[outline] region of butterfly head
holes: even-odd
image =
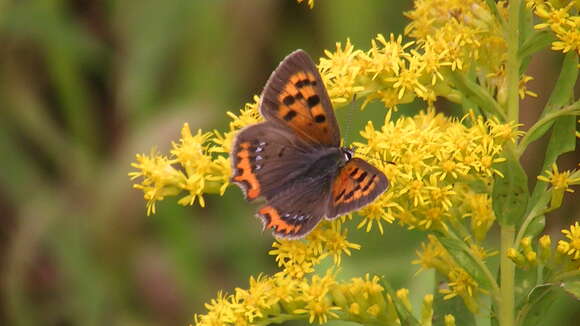
[[[341,151],[343,158],[341,161],[342,165],[346,164],[349,161],[353,158],[354,154],[354,148],[348,147],[341,147]]]

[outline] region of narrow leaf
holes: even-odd
[[[540,119],[549,113],[560,109],[568,104],[573,94],[575,84],[578,77],[578,71],[577,67],[578,63],[578,56],[574,53],[570,53],[565,56],[560,74],[558,79],[547,103],[540,117]],[[528,145],[529,144],[538,139],[545,134],[554,123],[553,121],[538,128],[531,134],[526,136]]]
[[[485,273],[481,270],[479,266],[469,254],[464,250],[468,250],[465,244],[459,240],[448,238],[438,237],[438,239],[445,248],[458,264],[460,266],[477,282],[479,286],[487,290],[491,290],[491,285],[489,280],[485,277]]]
[[[566,282],[562,284],[562,288],[568,293],[572,295],[576,300],[580,300],[580,280],[574,280],[576,281],[572,281]]]
[[[383,278],[381,278],[379,282],[390,296],[392,299],[396,310],[402,325],[407,326],[419,326],[420,324],[419,322],[413,315],[406,307],[404,303],[399,299],[394,290],[388,281]]]
[[[511,149],[507,149],[504,153],[508,161],[498,164],[497,168],[504,176],[496,176],[493,188],[492,199],[493,208],[500,225],[515,225],[519,222],[526,211],[529,195],[527,176],[521,165],[515,157]]]
[[[571,152],[575,150],[576,139],[575,135],[576,127],[576,116],[563,116],[557,119],[546,151],[546,154],[542,168],[541,173],[550,168],[552,164],[556,162],[557,158],[564,153]],[[538,180],[534,189],[531,199],[531,203],[536,203],[541,195],[547,188],[547,183]]]

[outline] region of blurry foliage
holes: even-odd
[[[401,3],[374,0],[360,11],[352,1],[323,2],[313,11],[292,1],[236,1],[146,0],[138,2],[37,0],[33,1],[0,1],[0,152],[3,158],[0,173],[0,261],[2,289],[0,301],[0,325],[91,325],[150,324],[183,325],[191,322],[191,317],[218,288],[229,288],[258,271],[274,270],[275,266],[263,253],[272,240],[269,234],[259,232],[259,224],[237,191],[228,191],[218,204],[210,199],[205,210],[164,204],[156,216],[146,218],[141,197],[126,180],[126,172],[135,152],[147,151],[151,143],[164,144],[177,137],[182,121],[189,121],[193,128],[212,128],[226,125],[225,110],[236,108],[260,91],[265,79],[283,55],[299,47],[318,54],[338,40],[348,37],[359,42],[378,32],[402,30]],[[411,265],[386,272],[403,281],[411,278]],[[378,265],[372,256],[360,256],[359,264]],[[399,255],[411,255],[415,245],[411,239],[401,239],[409,242],[408,251]],[[380,251],[385,244],[377,242],[373,247]],[[403,258],[393,255],[395,266]],[[394,17],[385,22],[385,13]],[[345,265],[346,272],[356,267]]]
[[[167,144],[178,136],[182,122],[189,121],[193,129],[226,126],[226,111],[249,101],[251,94],[259,93],[268,75],[283,56],[295,48],[303,48],[316,56],[339,40],[350,38],[354,44],[364,44],[377,33],[400,33],[405,22],[400,13],[412,4],[402,1],[366,0],[364,8],[349,0],[318,1],[313,11],[290,0],[225,0],[219,1],[179,0],[130,2],[126,1],[0,0],[0,217],[1,325],[184,325],[190,323],[192,314],[219,289],[231,288],[257,272],[275,270],[273,262],[264,253],[272,242],[271,234],[259,232],[259,223],[237,190],[228,191],[224,198],[209,199],[205,209],[181,208],[169,202],[161,204],[157,216],[146,217],[140,192],[132,190],[125,174],[135,152],[148,152],[150,144]],[[360,266],[386,276],[396,285],[409,284],[417,295],[410,300],[417,304],[434,280],[428,272],[414,278],[415,267],[409,265],[421,234],[402,235],[397,228],[387,228],[387,237],[364,238],[365,248],[351,263],[344,261],[342,274],[347,277],[359,274]],[[352,122],[348,110],[338,111],[338,117],[347,138],[366,121],[384,115],[368,108]],[[363,236],[354,232],[352,240],[361,243]],[[385,263],[385,250],[392,251]],[[414,109],[403,105],[402,111]]]

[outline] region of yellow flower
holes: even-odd
[[[482,241],[486,238],[487,233],[492,226],[495,220],[495,216],[490,199],[488,194],[480,194],[469,191],[466,191],[462,193],[465,197],[464,205],[466,213],[462,216],[471,218],[471,229],[474,236],[478,241]]]
[[[411,228],[430,229],[444,229],[447,221],[457,207],[465,207],[465,213],[474,218],[474,228],[478,229],[480,239],[492,225],[495,218],[492,212],[489,199],[485,197],[479,199],[482,203],[474,202],[473,206],[480,205],[480,211],[475,212],[465,205],[464,195],[470,191],[475,179],[487,184],[492,176],[498,174],[495,164],[506,160],[500,156],[506,142],[516,138],[519,133],[515,124],[503,125],[496,121],[490,122],[471,114],[465,115],[463,122],[437,115],[430,110],[414,117],[400,118],[395,121],[390,121],[391,111],[387,112],[384,125],[379,129],[370,122],[360,134],[368,143],[354,143],[358,149],[357,153],[370,158],[372,163],[386,173],[390,183],[390,188],[386,193],[373,203],[359,212],[363,219],[358,225],[370,230],[374,222],[382,229],[381,221],[394,219]],[[466,191],[457,192],[460,186],[468,187]],[[385,164],[388,160],[395,164]]]
[[[471,244],[470,246],[470,250],[474,257],[479,260],[483,261],[489,257],[494,256],[498,254],[498,251],[492,250],[488,250],[485,248],[481,246],[475,244]]]
[[[506,254],[508,258],[509,258],[516,264],[520,267],[522,268],[525,267],[526,264],[524,256],[518,251],[514,248],[508,248]]]
[[[355,50],[349,39],[347,39],[344,49],[342,48],[342,44],[339,42],[336,43],[336,49],[335,53],[325,50],[326,58],[321,58],[318,66],[332,102],[338,104],[349,102],[357,93],[361,92],[364,88],[357,85],[357,80],[360,69],[357,63],[361,50]]]
[[[455,319],[453,315],[451,314],[447,314],[444,316],[444,320],[445,326],[455,326]]]
[[[199,326],[213,326],[224,325],[227,323],[234,323],[236,319],[235,315],[237,307],[231,302],[231,296],[225,295],[221,290],[218,294],[216,299],[212,299],[210,302],[205,304],[205,307],[208,311],[208,313],[204,315],[195,315],[194,318],[195,324]]]
[[[377,199],[372,203],[368,205],[361,210],[359,212],[363,218],[361,222],[357,226],[357,228],[364,228],[366,232],[370,232],[374,223],[378,226],[380,234],[383,234],[384,231],[382,221],[384,221],[391,224],[394,220],[392,209],[400,209],[400,207],[397,203],[392,200],[393,196],[393,192],[388,192]]]
[[[280,299],[274,296],[275,292],[273,291],[274,285],[272,279],[268,277],[259,276],[256,278],[250,276],[250,286],[248,290],[240,288],[236,288],[235,295],[236,300],[242,303],[245,318],[251,323],[256,319],[264,317],[264,311],[268,309]]]
[[[317,251],[315,247],[311,246],[306,241],[282,240],[278,240],[271,246],[276,249],[269,251],[269,255],[275,255],[279,267],[283,267],[283,272],[287,275],[299,279],[314,271],[314,266],[319,263],[324,256],[322,252]]]
[[[388,318],[392,318],[395,316],[389,314],[389,304],[385,298],[384,288],[379,284],[380,278],[375,275],[371,277],[368,273],[364,278],[357,277],[344,284],[339,287],[346,298],[350,300],[354,301],[355,305],[350,304],[348,308],[351,314],[358,315],[358,317],[373,319],[380,315]]]
[[[308,0],[308,5],[311,10],[314,6],[314,0]],[[300,3],[301,3],[305,0],[297,0],[299,4]]]
[[[484,291],[478,287],[478,283],[466,272],[460,268],[454,268],[449,272],[448,277],[450,281],[448,284],[449,288],[439,290],[444,295],[444,299],[447,300],[459,295],[463,300],[470,311],[474,313],[478,311],[478,305],[475,299],[475,295],[477,291]]]
[[[552,50],[559,51],[566,53],[572,51],[580,52],[580,26],[578,22],[577,7],[575,10],[575,2],[571,0],[568,4],[560,1],[551,1],[547,2],[539,0],[528,1],[528,6],[534,9],[534,14],[544,20],[543,22],[534,26],[538,30],[550,28],[555,35],[557,40],[552,43]],[[572,11],[576,14],[571,14]]]
[[[531,81],[535,79],[531,76],[523,75],[520,81],[519,92],[520,99],[524,99],[526,95],[529,96],[537,98],[538,94],[528,89],[527,88],[526,84],[530,81]]]
[[[331,224],[331,227],[324,230],[323,236],[324,240],[324,251],[333,256],[335,265],[340,265],[342,253],[344,253],[349,256],[351,255],[350,249],[360,250],[361,246],[358,244],[352,243],[347,240],[347,236],[348,230],[341,231],[341,224],[336,221]]]
[[[538,176],[537,179],[552,184],[552,190],[551,207],[554,208],[558,207],[561,205],[563,198],[565,192],[573,192],[575,191],[568,186],[573,185],[580,184],[580,176],[574,176],[578,174],[576,172],[572,177],[573,171],[569,171],[559,172],[556,162],[552,166],[552,171],[546,170],[545,172],[547,176]]]
[[[559,241],[558,246],[559,249],[562,248],[564,253],[572,257],[572,259],[576,260],[580,259],[580,223],[575,221],[575,224],[570,226],[570,230],[562,230],[562,233],[569,239],[568,241],[562,240]]]
[[[131,166],[141,171],[128,173],[132,180],[143,177],[142,182],[133,186],[135,189],[141,189],[144,193],[144,198],[147,202],[147,215],[155,214],[156,202],[165,198],[165,196],[175,195],[181,191],[176,187],[184,178],[183,174],[171,166],[175,161],[163,155],[159,154],[153,149],[150,155],[138,154],[136,156],[137,163],[132,163]]]
[[[309,323],[313,323],[316,319],[320,325],[327,322],[329,318],[338,318],[338,315],[333,311],[341,310],[341,308],[333,305],[331,298],[327,295],[331,289],[336,283],[333,272],[329,272],[323,277],[316,275],[313,276],[310,283],[307,282],[301,283],[301,294],[297,299],[306,302],[305,308],[295,309],[293,313],[300,314],[309,313]]]
[[[447,275],[452,267],[455,265],[454,261],[450,258],[447,252],[439,242],[436,237],[432,235],[428,235],[429,243],[421,243],[422,251],[415,251],[419,259],[412,261],[412,264],[416,264],[420,265],[420,269],[417,272],[431,268],[435,268],[438,272],[444,275]]]
[[[412,307],[408,296],[409,294],[409,290],[405,288],[403,288],[396,291],[396,296],[400,299],[403,304],[407,309],[408,310],[412,310]]]
[[[545,264],[548,262],[552,255],[551,252],[551,239],[549,235],[545,235],[540,238],[538,242],[539,246],[539,258],[542,263]]]

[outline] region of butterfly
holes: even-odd
[[[249,202],[261,197],[265,199],[265,205],[260,208],[257,213],[265,228],[271,229],[275,237],[291,239],[303,238],[323,219],[331,220],[369,204],[387,189],[388,181],[384,173],[362,159],[353,157],[353,149],[340,146],[340,132],[330,99],[316,66],[307,53],[302,50],[296,50],[285,58],[270,76],[261,95],[259,110],[266,121],[243,128],[236,137],[231,154],[233,175],[230,180],[240,187]]]

